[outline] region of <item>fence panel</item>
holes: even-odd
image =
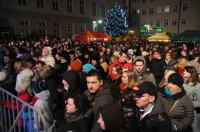
[[[0,87],[0,132],[44,132],[44,130],[38,128],[39,124],[41,124],[38,119],[39,115],[37,114],[37,110],[33,109],[35,108],[29,104],[18,98],[14,95],[4,89]]]

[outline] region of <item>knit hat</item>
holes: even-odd
[[[118,103],[115,103],[111,104],[104,106],[101,108],[100,107],[100,112],[104,121],[106,130],[117,130],[123,128],[123,123],[124,125],[123,118],[123,113],[121,105]]]
[[[146,93],[150,95],[152,95],[156,97],[157,97],[157,89],[155,85],[151,82],[147,81],[144,81],[144,82],[138,85],[139,90],[134,90],[134,91],[136,95],[137,96],[141,96]]]
[[[178,87],[182,87],[182,86],[184,82],[184,81],[181,75],[177,73],[174,73],[170,75],[168,79],[168,83],[171,83],[177,85]]]
[[[88,64],[84,64],[82,67],[83,70],[88,73],[88,72],[92,70],[96,70],[96,69],[92,64],[86,63]]]
[[[81,60],[77,59],[72,62],[70,64],[71,69],[78,72],[81,70],[82,64]]]

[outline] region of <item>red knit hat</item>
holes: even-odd
[[[72,62],[70,64],[71,69],[78,72],[81,71],[82,65],[82,64],[81,60],[77,59]]]

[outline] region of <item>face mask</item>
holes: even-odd
[[[167,86],[165,86],[164,91],[166,95],[171,97],[173,95]]]

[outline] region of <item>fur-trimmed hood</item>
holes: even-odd
[[[31,69],[25,68],[27,69],[22,70],[17,76],[16,82],[15,89],[17,92],[21,92],[27,90],[31,84],[32,78],[34,75],[33,71]]]

